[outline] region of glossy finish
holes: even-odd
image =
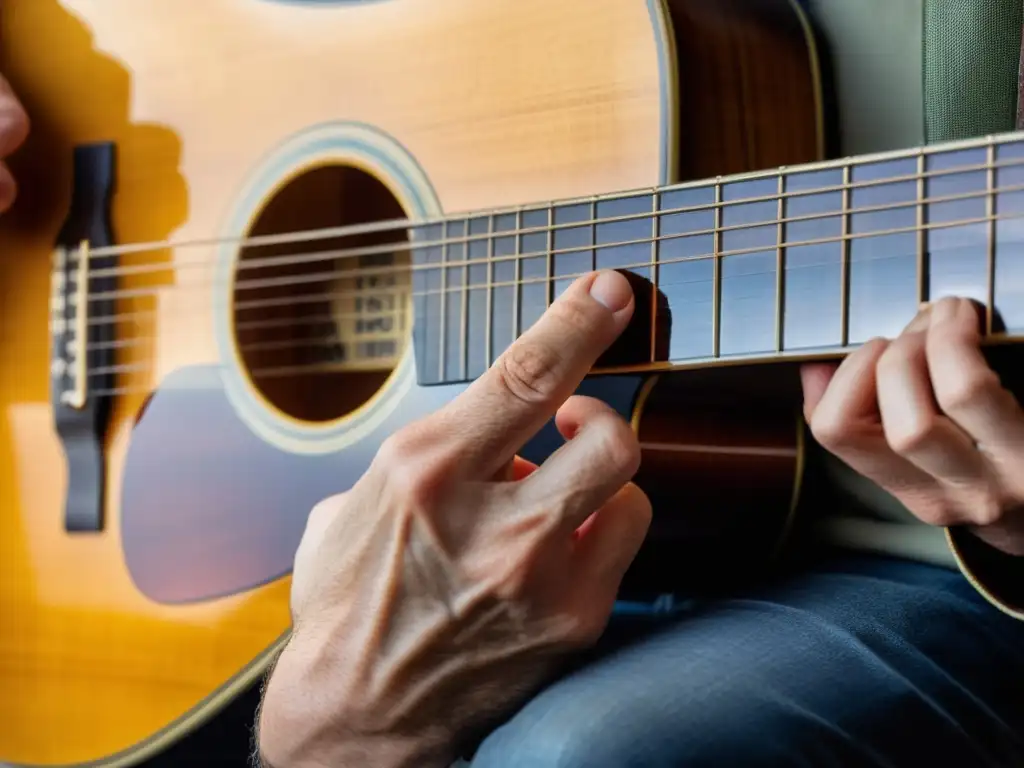
[[[798,379],[791,368],[777,368],[758,376],[757,387],[731,369],[717,368],[691,372],[685,376],[659,376],[646,393],[642,391],[634,419],[642,451],[641,467],[635,480],[648,494],[656,511],[648,547],[671,552],[672,572],[657,574],[663,589],[669,584],[689,594],[710,593],[766,571],[787,545],[795,524],[804,467],[804,427],[801,416]],[[639,582],[650,581],[647,562],[657,562],[656,557],[639,557],[630,576]]]
[[[788,3],[775,3],[776,16],[715,16],[716,37],[701,31],[696,3],[673,3],[673,13],[691,12],[680,29],[705,41],[685,51],[716,67],[732,55],[754,63],[740,78],[709,86],[718,102],[743,106],[711,114],[674,109],[678,87],[701,88],[701,77],[691,71],[677,81],[671,55],[689,42],[665,37],[661,4],[636,0],[500,0],[413,0],[337,5],[210,1],[191,14],[177,1],[6,0],[0,8],[0,65],[24,99],[34,122],[33,136],[11,165],[23,185],[19,203],[0,223],[0,691],[0,760],[16,764],[132,764],[192,727],[259,674],[289,623],[287,566],[311,502],[352,482],[388,430],[448,399],[459,387],[416,388],[411,357],[374,374],[385,389],[371,397],[370,378],[337,368],[339,401],[310,408],[327,390],[304,375],[272,392],[240,371],[242,324],[271,316],[269,312],[247,315],[231,282],[234,254],[228,245],[159,247],[122,256],[117,299],[117,387],[89,394],[110,399],[107,504],[102,532],[70,535],[62,526],[67,474],[50,413],[48,324],[51,250],[68,203],[73,145],[111,139],[118,148],[118,176],[112,211],[114,237],[121,243],[204,239],[249,228],[280,184],[321,162],[379,160],[389,192],[412,215],[516,205],[663,184],[679,153],[676,131],[734,137],[705,154],[708,167],[738,170],[813,159],[816,142],[774,142],[774,136],[813,135],[812,63],[803,39],[777,31],[794,29]],[[348,222],[360,219],[351,180],[338,180],[337,197],[309,193],[309,206],[291,206],[274,226],[288,232],[332,206]],[[779,87],[768,65],[781,57],[801,76]],[[769,89],[788,94],[785,109],[745,95]],[[637,379],[607,385],[627,401]],[[327,135],[322,152],[301,142]],[[377,216],[389,206],[381,199],[366,215]],[[297,330],[296,315],[273,315]],[[703,106],[713,99],[704,92],[690,96]],[[264,282],[258,301],[276,298]],[[297,294],[276,293],[292,309]]]

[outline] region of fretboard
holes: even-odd
[[[1024,328],[1024,132],[969,141],[576,200],[464,215],[416,226],[412,233],[414,340],[419,382],[425,385],[476,378],[525,330],[576,277],[594,269],[612,268],[634,273],[645,310],[633,322],[647,323],[647,343],[635,344],[624,367],[636,370],[843,352],[875,336],[896,336],[923,302],[947,295],[969,296],[985,306],[987,334],[1016,334]]]

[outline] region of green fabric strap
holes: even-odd
[[[923,77],[925,134],[927,143],[967,138],[1014,129],[1017,109],[1017,88],[1024,0],[926,0],[924,7],[923,42]]]

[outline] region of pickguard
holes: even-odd
[[[258,437],[238,416],[225,393],[219,365],[184,367],[171,373],[154,394],[135,428],[127,454],[122,492],[121,525],[126,565],[138,589],[152,600],[163,603],[183,603],[207,600],[252,589],[288,574],[310,510],[324,498],[348,490],[365,471],[383,440],[402,426],[443,406],[467,387],[463,384],[412,388],[388,416],[361,440],[335,453],[313,455],[288,452]],[[627,416],[642,379],[633,375],[589,379],[578,392],[599,397]],[[520,454],[539,462],[562,441],[551,421]]]

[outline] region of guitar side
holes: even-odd
[[[386,375],[340,415],[318,421],[292,413],[247,382],[230,327],[238,296],[215,293],[240,254],[220,249],[165,248],[145,257],[165,269],[123,277],[119,288],[137,293],[116,302],[122,330],[147,344],[119,349],[111,417],[104,442],[106,499],[100,530],[70,533],[65,526],[66,459],[53,425],[48,378],[51,252],[69,203],[73,146],[111,140],[119,155],[111,215],[117,243],[245,235],[290,181],[333,162],[357,165],[370,176],[384,168],[382,187],[407,215],[490,207],[604,192],[705,175],[814,159],[821,152],[817,106],[803,98],[813,91],[813,60],[787,2],[766,2],[750,12],[683,1],[607,0],[592,2],[417,0],[293,5],[266,0],[216,0],[197,21],[171,1],[95,5],[84,0],[7,0],[0,12],[0,64],[33,115],[34,134],[12,165],[23,189],[18,204],[0,223],[0,522],[0,763],[15,765],[133,765],[181,737],[259,677],[288,628],[288,568],[309,507],[352,484],[388,433],[457,395],[460,386],[418,387],[411,355]],[[728,61],[739,51],[793,71],[791,111],[776,114],[767,102],[734,106],[757,83],[758,67],[702,87],[700,69]],[[586,389],[630,414],[641,379],[620,377],[587,382]],[[323,179],[305,190],[351,206],[355,195]],[[277,211],[279,231],[288,231],[289,211]],[[38,40],[49,40],[49,58],[39,58]],[[701,39],[684,50],[675,65],[685,35]]]

